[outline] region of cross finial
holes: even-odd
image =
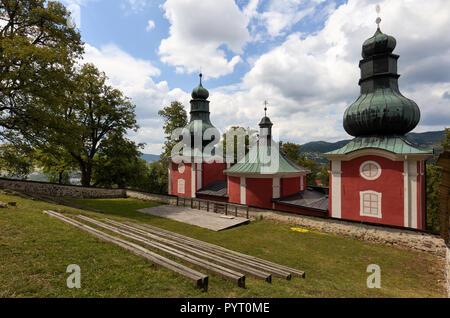
[[[377,17],[376,22],[378,30],[379,28],[379,27],[381,20],[380,15],[379,17],[380,12],[381,8],[380,10],[380,6],[378,3],[376,6]]]
[[[266,116],[268,102],[266,99],[264,102],[264,107],[265,105],[264,109],[265,113],[265,118]]]

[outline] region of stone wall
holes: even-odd
[[[356,223],[347,221],[294,214],[279,211],[250,208],[250,218],[256,218],[261,216],[265,219],[271,220],[282,223],[295,225],[300,227],[325,233],[341,235],[363,240],[375,242],[398,247],[422,251],[436,255],[442,258],[446,258],[446,250],[444,240],[437,235],[423,232],[405,229]]]
[[[126,197],[126,190],[122,189],[109,189],[89,187],[75,186],[62,185],[50,183],[29,181],[15,180],[0,178],[0,189],[7,189],[27,193],[53,196],[58,197],[92,198],[111,198]]]
[[[447,295],[449,299],[450,297],[450,244],[448,244],[446,248],[446,270],[447,288]]]
[[[158,202],[172,205],[176,205],[177,200],[177,196],[147,193],[136,191],[130,190],[126,190],[126,196],[130,198],[146,201],[154,201]]]

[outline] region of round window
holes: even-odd
[[[364,179],[369,180],[374,180],[378,178],[381,174],[381,168],[379,164],[373,161],[366,161],[361,165],[360,170],[360,174]]]
[[[178,172],[182,174],[185,172],[185,165],[182,163],[181,162],[178,166]]]

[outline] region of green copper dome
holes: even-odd
[[[385,34],[381,32],[380,28],[378,27],[374,35],[363,43],[362,54],[362,58],[366,58],[376,54],[392,53],[396,45],[396,41],[394,37]]]
[[[347,109],[344,114],[344,128],[351,136],[372,136],[403,135],[414,129],[419,122],[420,118],[420,112],[419,108],[415,102],[403,96],[400,92],[398,86],[397,62],[399,56],[391,53],[397,44],[393,37],[383,34],[378,27],[375,35],[364,42],[362,52],[363,58],[360,62],[359,66],[361,70],[361,78],[359,82],[361,89],[361,94],[357,100],[351,105]]]
[[[194,142],[194,137],[195,133],[201,133],[202,147],[206,146],[209,143],[215,138],[211,137],[205,137],[205,131],[210,128],[215,128],[210,120],[209,102],[207,99],[209,96],[209,92],[202,85],[202,74],[200,74],[200,83],[198,87],[194,88],[192,95],[192,99],[190,102],[191,107],[190,112],[190,121],[185,127],[189,132],[191,136],[191,144],[193,148]]]
[[[209,93],[202,85],[202,80],[201,82],[202,76],[202,74],[200,74],[200,81],[199,85],[195,88],[193,90],[191,95],[193,99],[200,99],[205,100],[209,97]]]

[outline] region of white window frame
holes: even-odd
[[[381,205],[382,193],[370,190],[366,190],[368,191],[361,191],[360,194],[360,216],[372,217],[377,218],[382,218],[382,212]],[[364,196],[367,195],[371,195],[369,196],[375,195],[377,198],[377,214],[375,215],[371,213],[366,213],[364,209],[365,207],[364,202]],[[372,209],[372,206],[370,204],[369,209]],[[369,201],[372,202],[372,200]]]
[[[183,179],[178,179],[177,190],[177,192],[181,194],[185,194],[185,180]]]
[[[181,162],[178,166],[178,171],[181,175],[182,174],[185,172],[185,167],[184,163]]]
[[[360,174],[361,177],[367,180],[372,181],[378,179],[380,176],[382,171],[381,167],[377,162],[373,161],[366,161],[362,163],[359,170]],[[371,177],[366,176],[363,172],[364,171],[364,167],[369,164],[375,165],[377,169],[377,173],[375,176]]]

